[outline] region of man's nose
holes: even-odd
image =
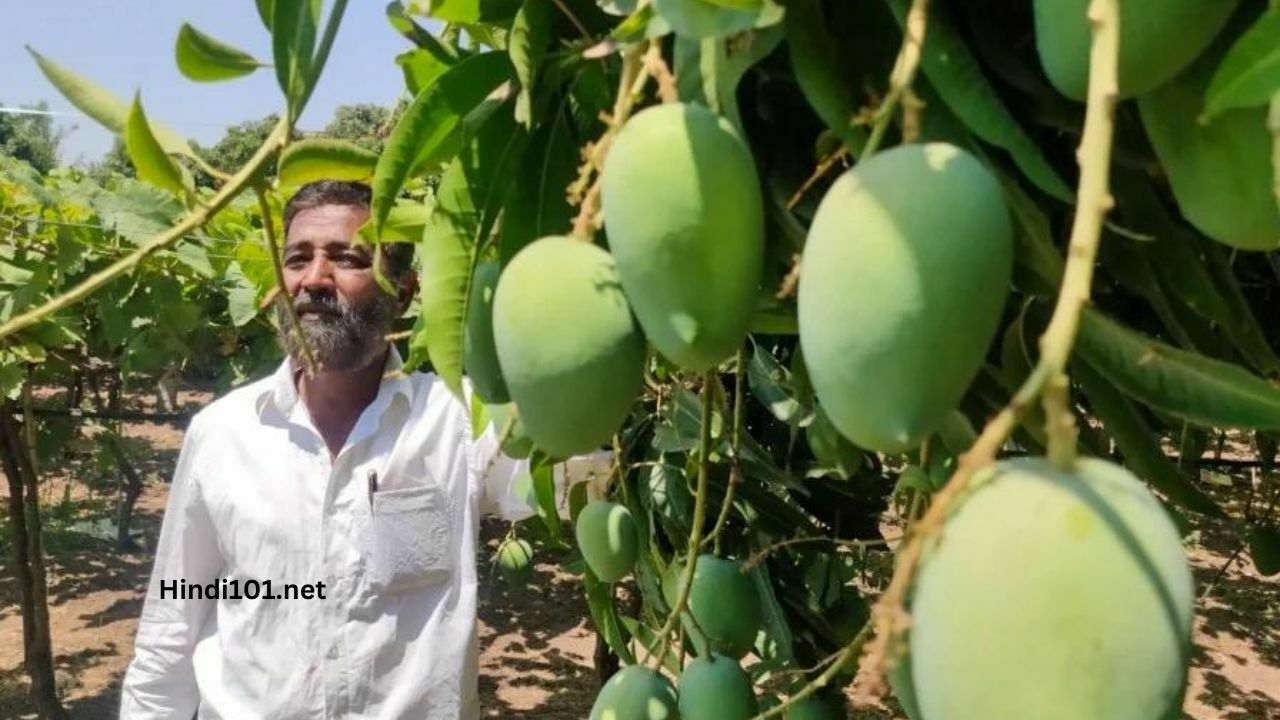
[[[334,285],[333,266],[324,253],[316,253],[304,269],[299,285],[300,289],[321,288],[332,288]]]

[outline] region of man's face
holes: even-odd
[[[370,217],[367,209],[345,205],[322,205],[297,212],[290,225],[283,252],[283,272],[285,283],[300,320],[302,332],[320,367],[328,372],[348,372],[361,369],[378,359],[385,348],[384,338],[401,310],[397,298],[382,292],[375,281],[371,248],[367,245],[353,246],[358,228]],[[303,351],[283,305],[276,305],[285,350],[301,363]]]

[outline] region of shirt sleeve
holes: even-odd
[[[223,566],[214,528],[201,494],[196,458],[200,441],[200,419],[198,415],[192,421],[184,438],[170,489],[152,573],[135,640],[134,656],[123,679],[119,717],[123,720],[190,720],[197,709],[199,698],[193,667],[193,653],[203,625],[214,608],[216,600],[180,600],[171,591],[161,598],[161,584],[171,587],[183,579],[188,584],[205,584],[215,581]]]

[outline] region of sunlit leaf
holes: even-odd
[[[189,24],[184,23],[179,30],[175,49],[176,61],[180,71],[188,78],[198,81],[218,81],[237,78],[251,73],[259,67],[260,63],[251,55],[202,33]]]

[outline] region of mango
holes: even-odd
[[[485,403],[501,404],[511,400],[501,373],[493,337],[493,298],[501,268],[495,260],[478,264],[473,278],[469,297],[464,337],[464,369],[471,381],[474,389]]]
[[[749,575],[742,573],[739,563],[707,554],[699,556],[695,569],[687,606],[692,622],[682,617],[686,633],[699,646],[708,642],[712,652],[734,658],[741,658],[754,647],[756,636],[762,624],[763,616],[757,592]],[[671,564],[663,583],[663,594],[669,605],[677,602],[683,571],[682,563]]]
[[[604,582],[615,582],[625,576],[635,564],[638,552],[638,533],[631,514],[627,508],[619,504],[603,501],[595,501],[588,504],[580,511],[575,526],[575,536],[585,561],[595,575]]]
[[[622,669],[606,682],[598,694],[589,716],[589,720],[678,720],[679,714],[675,690],[666,678],[644,666],[634,665]]]
[[[620,428],[641,388],[645,344],[620,285],[612,258],[602,249],[590,243],[554,235],[535,241],[518,252],[500,276],[494,300],[494,337],[501,371],[528,435],[538,447],[557,458],[583,454],[601,447]]]
[[[1280,247],[1280,208],[1274,195],[1275,169],[1270,157],[1272,139],[1267,126],[1267,107],[1230,109],[1204,126],[1197,121],[1204,108],[1205,92],[1222,57],[1222,52],[1209,52],[1169,84],[1138,100],[1140,115],[1157,156],[1166,173],[1182,215],[1201,232],[1219,242],[1245,250],[1273,250]]]
[[[1168,720],[1179,716],[1186,677],[1194,603],[1192,579],[1177,530],[1158,501],[1139,480],[1122,467],[1094,458],[1079,458],[1068,473],[1040,457],[1003,461],[982,472],[947,520],[938,541],[922,557],[909,607],[912,619],[907,652],[890,678],[914,720],[981,720],[1034,717],[1040,720]]]
[[[757,706],[751,681],[736,660],[721,655],[714,654],[693,660],[688,664],[681,675],[678,688],[678,704],[681,720],[747,720],[756,714]]]
[[[754,310],[763,261],[764,221],[761,193],[752,154],[727,121],[701,105],[670,103],[647,108],[630,119],[613,142],[605,160],[601,197],[606,230],[623,288],[650,343],[669,360],[689,371],[709,370],[736,351],[745,338]]]
[[[501,575],[507,582],[522,584],[530,579],[533,573],[533,549],[527,541],[517,538],[512,538],[502,542],[497,553],[496,564]]]
[[[860,448],[896,453],[917,445],[940,425],[974,379],[996,330],[1010,286],[1014,235],[998,181],[978,160],[964,150],[946,143],[901,146],[875,154],[838,178],[821,201],[811,225],[801,265],[798,299],[799,336],[811,383],[828,418],[843,435]]]
[[[1119,91],[1122,98],[1142,95],[1168,82],[1200,55],[1223,28],[1239,4],[1239,0],[1126,0],[1120,3],[1121,34],[1119,72]],[[1036,42],[1041,62],[1050,81],[1060,93],[1075,100],[1084,101],[1087,96],[1091,34],[1086,14],[1090,0],[1034,0]]]

